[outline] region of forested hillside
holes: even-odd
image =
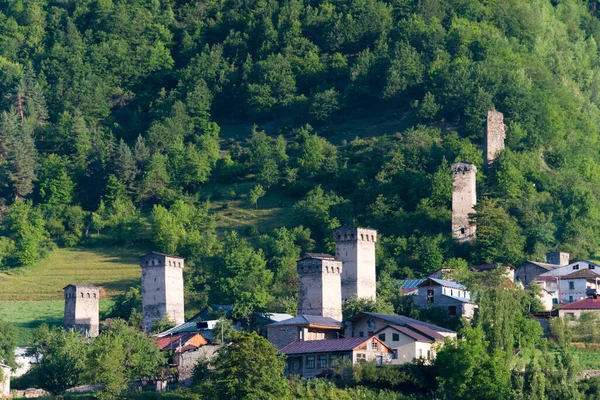
[[[238,316],[266,306],[277,312],[295,308],[295,259],[306,250],[332,251],[331,230],[341,224],[361,224],[381,231],[377,261],[380,280],[424,275],[444,265],[541,259],[546,250],[558,248],[578,257],[594,257],[600,244],[600,48],[600,22],[587,2],[532,0],[352,0],[342,1],[294,0],[77,0],[18,0],[0,3],[0,199],[2,211],[0,258],[3,268],[34,264],[58,246],[74,246],[86,242],[138,244],[187,257],[186,280],[190,310],[211,303],[236,303]],[[450,238],[451,162],[468,161],[478,165],[478,241],[472,245],[457,246]],[[280,220],[281,228],[258,224],[238,233],[215,223],[216,214],[234,206],[260,210],[264,194],[276,198],[292,217]],[[482,167],[481,144],[487,109],[503,111],[507,125],[507,148],[490,170]],[[399,122],[402,131],[346,139],[339,126],[386,116]],[[223,135],[219,126],[249,127]],[[210,205],[220,200],[220,211]]]

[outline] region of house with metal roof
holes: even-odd
[[[579,318],[583,312],[593,312],[600,313],[600,298],[598,295],[594,295],[587,298],[564,305],[558,308],[558,313],[559,317],[564,317]]]
[[[405,327],[411,327],[412,330],[417,330],[421,332],[427,332],[436,333],[443,337],[456,338],[457,332],[435,325],[431,324],[412,318],[405,316],[390,314],[384,314],[368,312],[362,312],[357,314],[345,321],[346,325],[346,337],[369,337],[389,325]]]
[[[394,351],[376,337],[371,337],[362,337],[305,341],[295,341],[280,349],[279,353],[287,356],[286,375],[298,375],[309,378],[331,375],[336,364],[343,359],[351,360],[353,364],[361,362],[375,361],[380,365],[390,362]]]
[[[279,349],[295,341],[308,341],[344,338],[345,324],[332,318],[328,317],[309,315],[300,315],[295,317],[267,325],[267,339]]]
[[[473,318],[476,305],[470,299],[470,293],[465,286],[456,282],[443,280],[434,278],[428,278],[418,285],[418,292],[415,298],[415,304],[420,307],[437,307],[442,308],[447,311],[448,315],[458,317]]]
[[[445,337],[439,333],[423,325],[417,324],[407,324],[404,326],[389,324],[383,328],[375,332],[375,336],[389,347],[395,351],[391,363],[394,364],[401,364],[411,362],[417,358],[429,361],[435,358],[435,353],[438,347],[442,345]]]

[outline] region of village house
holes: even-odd
[[[588,269],[582,269],[561,277],[558,280],[559,291],[558,289],[559,302],[562,304],[571,303],[575,301],[581,300],[597,293],[599,275],[592,270]]]
[[[569,253],[554,251],[546,254],[546,262],[527,261],[518,268],[515,273],[515,279],[521,282],[525,286],[534,281],[538,276],[547,272],[552,271],[561,267],[569,265]]]
[[[267,339],[279,349],[295,341],[309,341],[314,340],[337,339],[344,337],[345,325],[341,322],[329,317],[306,315],[301,315],[282,321],[267,325]]]
[[[600,270],[600,265],[590,261],[586,260],[580,260],[567,265],[559,267],[550,271],[545,272],[539,276],[553,276],[560,277],[560,279],[566,275],[570,274],[577,271],[587,269],[595,271],[596,270]]]
[[[450,316],[462,317],[467,318],[473,318],[476,306],[470,299],[470,293],[465,286],[455,282],[432,278],[428,278],[418,285],[418,292],[415,299],[415,304],[420,307],[424,308],[433,306],[445,309]]]
[[[7,398],[11,397],[10,392],[10,386],[11,368],[7,365],[0,363],[0,398]]]
[[[423,325],[413,324],[408,324],[404,326],[389,324],[375,333],[375,336],[394,351],[391,364],[401,364],[412,361],[418,358],[429,361],[435,358],[436,348],[442,345],[445,337],[433,330]]]
[[[451,330],[417,320],[409,317],[390,314],[384,314],[368,312],[361,312],[350,318],[346,321],[346,337],[369,337],[374,335],[378,331],[389,325],[393,325],[405,327],[413,324],[418,330],[422,327],[427,328],[439,334],[444,337],[456,338],[456,332]]]
[[[515,268],[513,265],[506,263],[502,264],[489,264],[475,265],[469,266],[469,269],[479,272],[488,272],[496,269],[499,267],[505,270],[505,274],[506,278],[513,282],[515,281]]]
[[[351,360],[352,363],[376,361],[380,365],[389,363],[394,351],[376,337],[371,337],[362,337],[306,341],[295,341],[280,349],[279,353],[287,356],[286,375],[299,375],[308,378],[330,375],[337,361],[341,359]]]
[[[600,312],[600,297],[597,295],[593,295],[593,296],[561,306],[558,310],[558,316],[561,317],[579,318],[583,312]]]

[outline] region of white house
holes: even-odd
[[[586,269],[593,270],[600,270],[600,265],[586,260],[579,260],[564,266],[559,267],[543,273],[537,277],[544,276],[559,276],[561,277],[577,271]]]
[[[420,307],[429,307],[434,306],[446,309],[449,315],[468,318],[473,318],[476,305],[470,299],[470,293],[465,286],[455,282],[432,278],[428,278],[418,285],[418,292],[415,299],[415,304]]]
[[[375,333],[375,336],[393,350],[392,364],[401,364],[413,361],[418,358],[429,361],[435,358],[435,352],[439,345],[441,346],[445,337],[437,332],[422,325],[412,324],[408,324],[404,326],[389,324]]]
[[[598,281],[600,277],[594,270],[586,269],[581,269],[567,275],[558,277],[558,297],[561,304],[570,303],[587,298],[587,297],[596,293],[598,286]]]

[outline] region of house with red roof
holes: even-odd
[[[558,309],[559,317],[564,317],[579,318],[583,312],[600,312],[600,298],[598,295],[594,295],[587,298],[567,304],[562,306]]]
[[[370,337],[361,337],[304,341],[295,341],[280,349],[279,353],[287,356],[286,375],[298,375],[308,378],[330,375],[338,360],[351,360],[353,364],[364,362],[375,361],[380,365],[390,363],[394,351],[375,336]]]
[[[566,275],[562,276],[557,280],[558,284],[558,295],[560,303],[564,304],[585,299],[589,296],[597,293],[598,283],[600,276],[595,270],[587,269],[580,269]]]

